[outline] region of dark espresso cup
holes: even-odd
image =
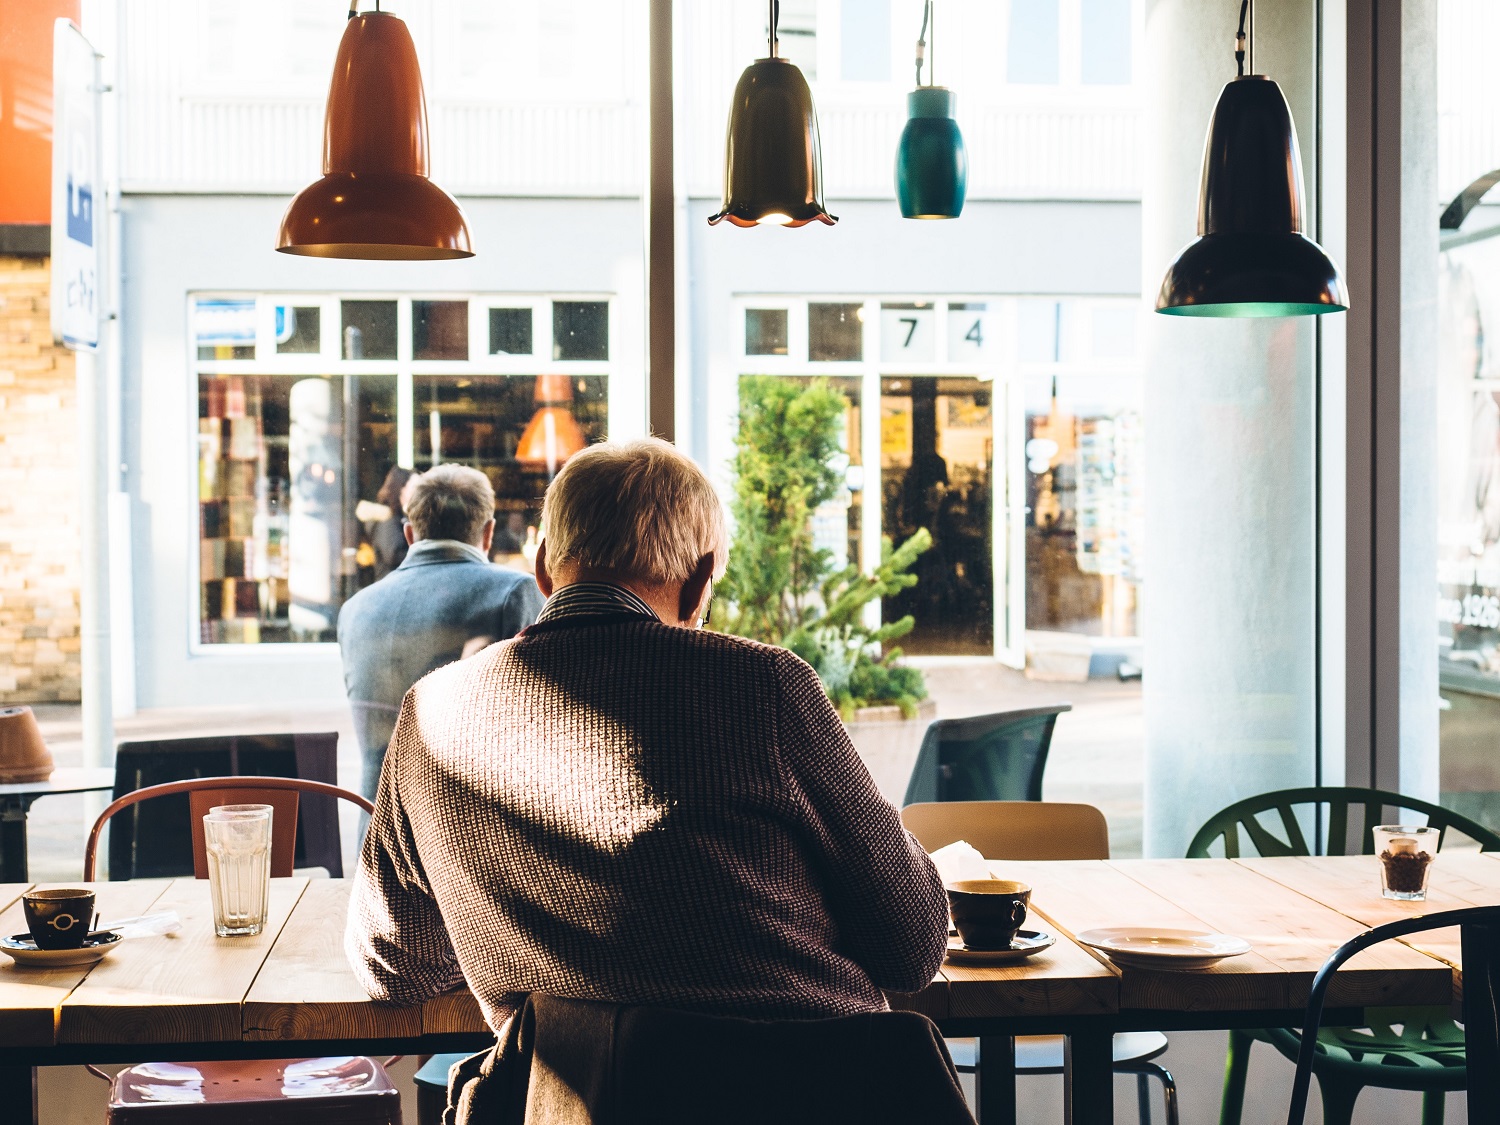
[[[964,945],[972,951],[1002,950],[1010,947],[1027,916],[1031,888],[1027,884],[1009,880],[989,879],[957,881],[947,887],[951,915]]]
[[[95,892],[84,889],[43,889],[27,892],[23,897],[23,909],[28,928],[39,949],[56,950],[82,948],[94,916]]]

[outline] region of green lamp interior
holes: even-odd
[[[1213,304],[1191,304],[1157,308],[1157,312],[1166,315],[1208,318],[1263,318],[1317,315],[1346,311],[1347,306],[1335,304],[1295,302],[1230,302]]]

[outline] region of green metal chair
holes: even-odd
[[[1441,832],[1440,848],[1451,830],[1472,839],[1485,851],[1500,851],[1500,834],[1468,818],[1429,802],[1382,790],[1348,787],[1308,787],[1266,793],[1232,804],[1211,817],[1190,842],[1187,857],[1285,856],[1374,854],[1372,830],[1376,825],[1403,822],[1400,810],[1415,813]],[[1366,1086],[1423,1092],[1422,1125],[1442,1125],[1446,1092],[1466,1089],[1464,1034],[1445,1009],[1388,1009],[1368,1028],[1325,1028],[1319,1031],[1313,1066],[1323,1098],[1325,1125],[1351,1125],[1356,1098]],[[1297,1060],[1302,1036],[1293,1029],[1231,1030],[1219,1125],[1240,1125],[1250,1051],[1255,1040],[1270,1043],[1292,1062]],[[1307,843],[1310,826],[1317,847]]]

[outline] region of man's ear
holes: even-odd
[[[492,517],[483,527],[481,537],[481,541],[478,545],[484,553],[488,556],[491,550],[495,525],[495,521]]]
[[[553,594],[554,585],[546,566],[547,552],[546,540],[543,540],[538,546],[535,562],[535,579],[544,597],[549,597]]]
[[[682,588],[679,600],[679,620],[683,625],[696,628],[700,619],[700,613],[705,601],[715,568],[715,555],[711,552],[701,557]]]
[[[416,534],[413,525],[409,522],[403,522],[403,534],[406,544],[411,547],[416,541]]]

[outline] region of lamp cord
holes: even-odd
[[[768,37],[770,58],[779,58],[779,40],[778,36],[779,14],[779,0],[769,0],[769,14]]]
[[[1246,21],[1250,0],[1241,0],[1241,5],[1238,30],[1236,36],[1236,45],[1235,56],[1237,67],[1237,77],[1244,77],[1245,73],[1246,45]]]
[[[922,82],[922,70],[927,54],[928,41],[927,36],[930,22],[933,27],[935,47],[935,22],[933,18],[933,0],[925,0],[922,26],[916,46],[915,66],[916,70],[916,85],[921,88]],[[935,69],[929,67],[929,86],[934,83]]]

